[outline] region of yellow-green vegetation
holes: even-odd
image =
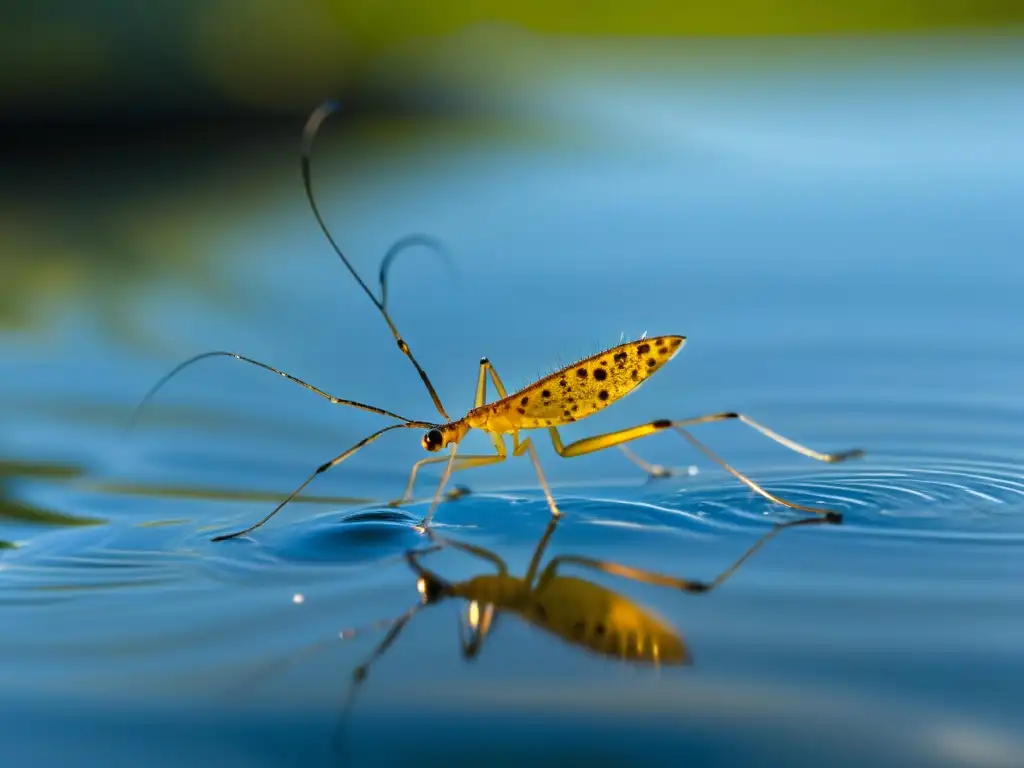
[[[128,15],[116,4],[98,7],[69,0],[27,5],[6,15],[0,31],[0,92],[8,109],[23,103],[50,114],[97,104],[137,104],[141,91],[150,107],[164,99],[176,104],[228,103],[262,107],[307,105],[350,89],[398,61],[392,73],[400,81],[417,81],[425,59],[462,49],[462,64],[473,69],[498,65],[509,52],[495,40],[506,37],[549,37],[558,42],[575,39],[829,35],[868,33],[915,33],[1013,29],[1024,23],[1024,4],[1016,0],[859,0],[855,2],[822,2],[818,0],[733,0],[729,2],[676,2],[672,0],[525,0],[485,1],[307,0],[301,3],[257,2],[250,0],[186,0],[173,4],[137,4]]]
[[[9,490],[11,482],[20,479],[34,478],[60,481],[74,479],[82,476],[82,469],[74,466],[13,461],[1,461],[0,466],[0,520],[9,519],[40,525],[81,526],[103,524],[104,520],[63,513],[31,505],[12,499]]]

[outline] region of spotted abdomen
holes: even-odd
[[[659,336],[622,344],[575,363],[542,379],[526,388],[491,406],[493,410],[507,411],[507,418],[519,428],[528,429],[562,425],[584,418],[595,413],[631,392],[677,354],[686,339],[681,336]]]

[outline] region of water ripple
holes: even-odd
[[[912,461],[904,457],[877,457],[873,461],[838,469],[800,472],[777,470],[757,473],[757,480],[773,492],[790,501],[836,509],[843,512],[846,525],[866,534],[975,539],[996,538],[1024,539],[1024,466],[993,461],[949,461],[945,459],[917,459]],[[704,484],[680,488],[675,492],[677,502],[690,517],[714,513],[719,525],[731,526],[768,518],[776,521],[789,514],[785,509],[739,486],[716,483],[710,487]]]

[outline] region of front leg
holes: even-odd
[[[497,439],[495,443],[498,452],[494,455],[468,455],[456,457],[453,472],[501,462],[507,459],[504,443]],[[421,466],[438,463],[444,463],[448,461],[449,457],[431,457],[416,462],[413,467],[404,493],[402,497],[388,502],[387,507],[398,507],[408,503],[412,500],[414,487],[417,474]]]
[[[496,455],[474,455],[456,456],[453,472],[503,462],[507,457],[505,445],[501,438],[491,435],[496,451]],[[504,389],[488,359],[483,357],[480,361],[474,400],[474,409],[486,404],[487,375],[489,370],[500,395],[504,396]],[[388,507],[398,507],[412,500],[415,482],[419,469],[425,465],[448,462],[448,457],[431,457],[416,462],[412,468],[405,490],[401,498],[388,502]],[[460,494],[465,496],[468,490]]]

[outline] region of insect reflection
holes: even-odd
[[[418,602],[398,617],[363,628],[343,631],[340,638],[347,639],[384,623],[390,630],[367,658],[355,668],[346,713],[374,662],[392,646],[415,615],[425,608],[454,598],[468,603],[459,623],[460,652],[466,660],[477,657],[502,614],[512,615],[569,644],[599,656],[619,661],[644,665],[684,665],[693,662],[685,640],[669,623],[623,594],[584,578],[561,573],[567,565],[690,593],[708,593],[722,584],[754,553],[785,528],[821,524],[836,524],[827,517],[799,519],[776,524],[712,581],[699,581],[578,555],[556,555],[541,569],[542,560],[560,519],[552,518],[534,551],[524,577],[514,576],[499,555],[482,547],[433,535],[435,545],[407,552],[404,558],[417,577]],[[495,571],[458,582],[450,581],[423,565],[422,558],[450,546],[491,564]]]

